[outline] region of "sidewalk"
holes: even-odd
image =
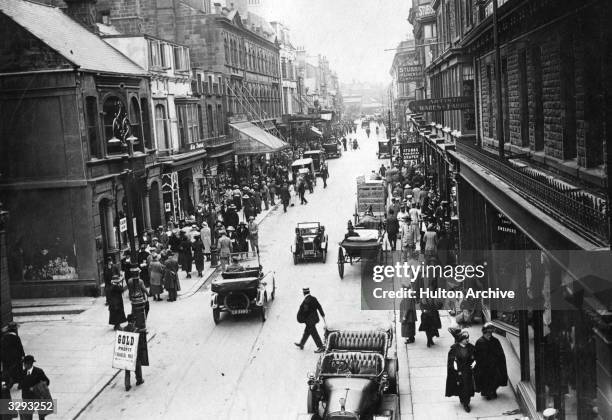
[[[13,300],[15,318],[20,327],[19,332],[26,354],[33,354],[37,361],[36,365],[44,370],[50,380],[50,390],[53,398],[57,400],[57,412],[54,418],[65,419],[73,419],[122,371],[111,368],[111,364],[115,333],[112,326],[108,325],[108,308],[105,304],[105,298],[77,297],[73,298],[33,299]],[[184,270],[178,274],[181,285],[177,303],[159,302],[150,301],[151,315],[162,316],[164,312],[170,312],[182,300],[194,295],[217,271],[206,262],[203,277],[198,278],[194,270],[191,278],[187,279]],[[148,326],[148,341],[151,342],[157,333],[155,324],[151,322]],[[268,210],[257,215],[256,222],[261,223],[277,206],[273,206]],[[130,311],[130,304],[126,293],[124,293],[124,305],[126,316]],[[21,391],[14,386],[11,393],[13,398],[21,398]],[[161,297],[166,298],[166,293]]]
[[[440,313],[442,324],[440,332],[440,338],[434,338],[435,344],[432,348],[427,348],[425,334],[417,329],[416,342],[411,344],[404,344],[403,338],[398,335],[398,359],[399,367],[401,420],[446,420],[457,419],[466,420],[470,419],[491,420],[519,420],[524,417],[518,410],[516,414],[506,414],[520,409],[510,386],[497,389],[499,397],[495,400],[488,401],[478,393],[471,399],[471,413],[465,412],[457,397],[445,397],[445,392],[447,361],[447,356],[450,346],[454,343],[454,339],[447,330],[450,325],[450,317],[444,309]],[[481,335],[481,325],[469,327],[470,333],[470,342],[474,343]],[[397,331],[401,331],[401,326],[398,321]],[[416,312],[420,321],[420,311]]]

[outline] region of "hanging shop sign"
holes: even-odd
[[[408,104],[408,106],[412,112],[429,112],[455,110],[472,109],[474,108],[474,98],[471,96],[459,96],[457,97],[451,97],[427,99],[412,101]]]
[[[422,67],[419,63],[415,65],[402,65],[398,67],[398,82],[414,82],[422,80],[423,71]]]
[[[421,143],[405,143],[400,145],[401,152],[403,160],[419,160],[421,155]]]
[[[416,11],[416,18],[419,19],[423,19],[423,18],[435,15],[435,11],[431,5],[425,5],[423,6],[418,6],[418,8]]]
[[[123,217],[125,218],[121,218],[119,222],[120,232],[125,232],[128,230],[127,225],[127,218]]]

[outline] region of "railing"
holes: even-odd
[[[561,182],[537,173],[528,168],[513,167],[509,162],[463,141],[456,141],[457,152],[461,153],[476,161],[516,188],[521,195],[537,207],[554,218],[563,222],[571,229],[595,242],[607,245],[609,240],[608,206],[607,202],[594,196],[575,189]]]
[[[215,147],[229,144],[234,142],[233,138],[229,137],[225,135],[220,135],[218,136],[205,139],[204,138],[205,147]]]

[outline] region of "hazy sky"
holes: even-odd
[[[383,51],[394,47],[408,36],[412,37],[412,28],[407,21],[411,0],[266,0],[270,20],[279,20],[290,27],[294,46],[304,46],[309,54],[319,54],[326,55],[333,69],[337,71],[341,82],[349,82],[353,80],[388,83],[391,79],[389,71],[393,59],[394,51]]]

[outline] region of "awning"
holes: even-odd
[[[323,137],[323,134],[318,128],[314,127],[310,127],[311,131],[319,136]]]
[[[238,140],[235,144],[236,148],[236,155],[252,155],[270,153],[275,153],[285,148],[289,145],[277,137],[269,133],[255,125],[249,122],[241,122],[230,124],[230,126],[238,132]]]

